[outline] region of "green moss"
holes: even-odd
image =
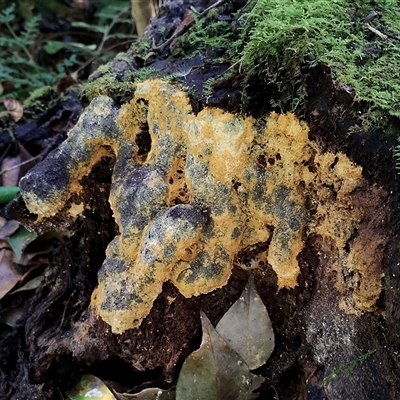
[[[132,60],[127,56],[127,53],[123,52],[119,52],[115,57],[116,60],[123,61],[130,65],[132,64]]]
[[[107,66],[101,66],[99,70],[104,67],[104,75],[92,81],[85,84],[82,90],[82,95],[90,101],[96,97],[101,95],[105,95],[112,98],[118,102],[126,102],[130,100],[134,92],[136,83],[144,81],[150,78],[157,71],[152,67],[144,67],[132,73],[126,74],[123,81],[119,81],[114,74],[110,72]]]
[[[134,54],[135,54],[139,57],[145,59],[148,53],[151,51],[152,45],[150,37],[144,35],[132,46],[132,50]]]
[[[248,84],[253,76],[277,87],[280,96],[272,100],[273,106],[278,106],[283,110],[294,110],[305,106],[307,94],[306,78],[312,68],[322,63],[330,67],[337,84],[353,94],[363,112],[362,119],[364,129],[378,128],[389,130],[393,127],[393,117],[400,118],[400,41],[389,37],[385,39],[367,29],[364,25],[364,20],[370,11],[375,10],[382,16],[369,22],[381,32],[400,38],[400,10],[396,0],[382,0],[378,1],[362,0],[355,2],[344,0],[257,0],[249,14],[240,39],[236,44],[241,50],[240,63]]]
[[[26,108],[32,107],[39,99],[39,102],[41,98],[46,97],[49,95],[53,95],[54,91],[52,87],[50,86],[43,86],[32,91],[32,92],[29,96],[23,103],[23,107]]]
[[[98,71],[104,74],[106,74],[110,72],[110,69],[108,65],[106,64],[102,65],[101,64],[98,68]]]
[[[91,82],[87,82],[84,86],[82,90],[82,95],[89,100],[87,101],[92,101],[96,96],[104,95],[112,98],[118,102],[125,102],[129,101],[132,96],[134,91],[133,76],[129,74],[126,75],[124,81],[120,81],[112,74],[106,74]]]
[[[270,99],[270,107],[284,112],[293,111],[300,113],[306,110],[309,92],[310,76],[315,73],[314,68],[321,65],[327,66],[338,89],[348,93],[354,98],[355,104],[353,108],[357,124],[350,128],[349,132],[360,130],[365,131],[377,130],[387,134],[394,134],[400,137],[400,10],[397,0],[253,0],[232,16],[219,8],[213,10],[205,17],[199,20],[183,35],[174,41],[172,52],[175,56],[183,55],[188,58],[200,53],[215,61],[222,56],[231,58],[232,66],[230,70],[243,76],[243,91],[242,102],[244,111],[251,108],[256,84],[264,83]],[[369,21],[370,26],[378,30],[378,34],[365,26],[365,19],[372,10],[378,13],[377,17]],[[207,101],[212,93],[212,85],[207,81],[204,93]],[[400,155],[400,145],[394,151]],[[220,14],[229,17],[221,19]]]
[[[176,56],[182,54],[188,58],[188,49],[190,49],[190,56],[193,57],[198,54],[219,49],[226,49],[230,48],[234,39],[234,30],[230,20],[220,20],[218,9],[213,9],[208,13],[206,17],[197,20],[196,22],[189,30],[186,34],[179,37],[175,40],[172,50],[172,54]]]
[[[144,81],[148,79],[153,75],[155,74],[156,70],[155,68],[151,67],[145,67],[135,71],[134,76],[135,82],[140,82]]]

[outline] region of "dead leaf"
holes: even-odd
[[[37,277],[30,280],[25,284],[21,287],[9,293],[9,294],[13,294],[19,292],[33,290],[40,286],[43,280],[43,276],[37,276]]]
[[[39,157],[33,157],[25,148],[20,142],[16,141],[16,153],[12,156],[7,156],[3,161],[1,165],[1,169],[2,181],[3,186],[17,186],[21,178],[36,164],[36,159]]]
[[[73,86],[77,86],[79,85],[78,76],[78,71],[76,71],[59,79],[56,85],[56,92],[58,93],[62,93],[66,91],[68,89]]]
[[[38,243],[36,246],[36,242],[29,246],[28,250],[23,251],[20,258],[18,262],[19,265],[26,266],[37,264],[39,262],[43,264],[48,264],[48,257],[36,257],[39,255],[45,254],[51,252],[53,249],[53,245],[50,243]]]
[[[132,399],[149,400],[175,400],[175,389],[164,390],[157,388],[148,388],[143,390],[139,393],[132,394],[124,393],[117,393],[117,400],[128,400]]]
[[[2,177],[2,182],[3,186],[17,186],[19,181],[20,167],[22,160],[19,153],[14,156],[5,157],[1,165]]]
[[[21,157],[21,161],[19,179],[21,179],[37,162],[37,158],[38,160],[39,156],[33,157],[23,145],[18,141],[17,142],[18,150]]]
[[[4,297],[19,281],[22,275],[17,271],[14,265],[13,258],[13,252],[9,247],[7,242],[0,240],[0,299]]]
[[[25,306],[20,306],[16,307],[11,307],[9,308],[5,311],[1,313],[1,320],[3,321],[9,326],[13,328],[17,326],[17,322],[24,314],[26,310]]]
[[[240,297],[220,320],[216,327],[217,331],[236,352],[244,359],[251,370],[255,369],[265,364],[269,358],[274,348],[274,334],[268,313],[255,287],[253,277],[251,276],[248,283]]]
[[[186,9],[183,16],[183,20],[181,22],[174,31],[172,35],[172,37],[179,34],[179,32],[180,32],[188,26],[194,19],[194,17],[190,11],[191,10]],[[170,49],[172,49],[175,43],[174,44],[174,40],[170,45]]]
[[[37,233],[28,231],[25,227],[20,226],[8,239],[8,242],[14,252],[14,259],[17,264],[20,261],[23,253],[26,248],[31,242],[37,238]]]
[[[17,221],[13,220],[9,220],[8,222],[6,219],[6,221],[2,226],[0,230],[0,239],[6,239],[10,236],[18,229],[20,225]]]
[[[33,264],[29,265],[29,268],[22,277],[19,283],[19,286],[23,286],[32,279],[32,275],[36,275],[36,270],[46,264],[48,265],[48,259],[39,259]]]
[[[202,326],[203,332],[202,342],[198,350],[190,354],[183,364],[178,380],[176,390],[176,400],[183,400],[191,399],[202,400],[219,399],[230,400],[244,400],[257,398],[258,394],[252,392],[260,386],[264,380],[262,377],[252,374],[244,360],[231,348],[212,326],[205,314],[201,313]]]
[[[185,9],[181,23],[177,26],[172,35],[173,36],[177,35],[189,24],[194,20],[194,16],[193,15],[189,9]]]
[[[66,393],[69,399],[74,400],[99,399],[100,400],[116,400],[115,396],[112,393],[104,383],[100,379],[95,376],[87,374],[82,376],[80,381],[74,388],[70,390]]]
[[[14,99],[8,98],[3,99],[3,103],[6,109],[9,113],[12,119],[16,122],[17,122],[22,118],[23,114],[23,108],[20,102]]]

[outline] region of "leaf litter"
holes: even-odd
[[[18,100],[10,98],[6,98],[2,101],[5,107],[12,119],[16,122],[17,122],[22,118],[23,114],[23,108],[21,104]]]
[[[268,313],[256,289],[252,275],[247,285],[239,298],[221,319],[215,329],[203,312],[200,313],[203,334],[200,348],[189,355],[182,366],[176,386],[168,390],[156,388],[147,388],[138,393],[118,393],[114,391],[115,398],[119,400],[135,399],[150,400],[246,400],[256,399],[260,394],[254,392],[263,384],[264,378],[251,372],[251,370],[258,368],[266,363],[274,348],[274,334]],[[68,395],[71,400],[79,400],[89,390],[95,390],[99,384],[95,379],[90,386],[82,386],[82,380],[73,390],[74,396]],[[100,399],[109,399],[109,397],[94,397]],[[82,377],[83,381],[88,378]]]
[[[20,280],[22,278],[22,274],[18,271],[15,264],[13,260],[14,255],[13,252],[6,241],[0,239],[0,299],[6,295]]]
[[[77,385],[72,389],[67,392],[68,399],[73,400],[98,399],[105,400],[116,400],[116,398],[104,383],[100,379],[93,375],[85,374],[87,375],[83,375]]]
[[[48,259],[39,256],[50,252],[53,248],[50,244],[40,240],[36,233],[29,231],[23,227],[16,221],[12,220],[8,221],[0,216],[0,300],[18,284],[21,286],[20,290],[27,285],[25,290],[29,290],[38,286],[37,279],[28,286],[31,280],[35,270],[41,266],[48,263]],[[33,279],[39,278],[35,275]]]
[[[132,399],[143,400],[175,400],[175,391],[173,388],[168,390],[164,390],[159,388],[147,388],[138,393],[133,394],[125,393],[118,393],[116,397],[119,400],[128,400]]]
[[[263,382],[264,378],[251,373],[249,368],[241,356],[237,353],[231,347],[218,333],[212,325],[204,313],[201,313],[201,318],[203,333],[202,342],[199,349],[191,354],[185,361],[183,365],[177,382],[176,395],[176,400],[187,400],[191,399],[204,400],[218,399],[231,400],[244,400],[257,398],[259,394],[253,393]]]
[[[0,171],[2,182],[2,187],[10,187],[19,185],[19,181],[28,171],[28,170],[34,166],[38,157],[33,157],[17,139],[12,146],[14,147],[12,154],[4,158],[1,164]]]
[[[266,308],[263,303],[255,287],[253,276],[251,275],[249,281],[240,297],[220,320],[216,327],[217,331],[238,354],[244,359],[251,370],[258,368],[266,363],[270,356],[274,348],[274,334],[271,321]]]

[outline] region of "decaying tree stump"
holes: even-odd
[[[400,397],[399,334],[400,305],[398,181],[391,152],[395,139],[367,131],[348,135],[348,129],[354,122],[352,97],[334,85],[329,70],[322,65],[312,70],[307,80],[308,94],[304,115],[276,112],[264,99],[264,83],[251,81],[249,93],[255,95],[240,114],[241,91],[237,83],[243,78],[239,71],[215,87],[207,101],[203,90],[209,77],[218,77],[230,67],[229,60],[212,62],[218,48],[184,61],[170,54],[170,46],[157,51],[160,24],[176,34],[186,2],[167,3],[146,32],[153,46],[146,59],[133,54],[111,65],[120,77],[140,71],[139,64],[150,64],[155,68],[144,81],[133,84],[130,98],[101,96],[91,100],[67,139],[41,163],[31,170],[21,183],[22,197],[8,208],[8,214],[38,232],[67,228],[71,235],[59,244],[41,287],[36,292],[18,331],[0,343],[2,355],[0,397],[13,399],[54,398],[57,388],[67,389],[81,373],[89,373],[130,386],[139,386],[146,381],[173,382],[184,359],[200,344],[200,311],[204,311],[214,325],[241,293],[250,274],[254,275],[256,286],[268,310],[276,336],[275,352],[259,373],[267,377],[259,398],[300,399],[395,399]],[[245,2],[236,1],[218,11],[225,15],[244,6]],[[176,73],[172,81],[164,76]]]

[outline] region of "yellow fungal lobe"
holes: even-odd
[[[187,95],[175,86],[159,80],[138,83],[134,98],[120,108],[106,97],[95,98],[61,147],[50,156],[44,168],[52,169],[52,162],[61,161],[53,175],[60,176],[60,183],[41,187],[35,180],[35,170],[24,179],[21,189],[28,208],[42,216],[50,216],[61,210],[71,192],[79,192],[81,178],[89,173],[93,165],[106,155],[113,153],[116,159],[113,173],[110,202],[120,234],[109,244],[104,263],[99,272],[99,284],[92,297],[92,305],[100,317],[110,325],[113,332],[119,333],[138,326],[151,310],[154,301],[160,293],[164,282],[171,281],[185,297],[207,293],[225,285],[231,273],[236,255],[249,248],[260,246],[257,259],[271,266],[276,273],[279,288],[295,288],[300,272],[299,255],[304,248],[304,238],[308,235],[318,236],[326,252],[327,268],[336,271],[338,276],[337,287],[348,312],[360,312],[373,309],[381,291],[381,257],[372,243],[383,243],[385,239],[382,232],[373,229],[377,221],[367,222],[367,198],[381,198],[374,192],[364,198],[355,194],[366,186],[360,167],[355,165],[343,154],[324,153],[308,138],[308,126],[293,115],[272,113],[257,120],[251,117],[243,118],[215,108],[206,108],[196,115],[191,109]],[[357,278],[351,282],[339,278],[351,272]]]

